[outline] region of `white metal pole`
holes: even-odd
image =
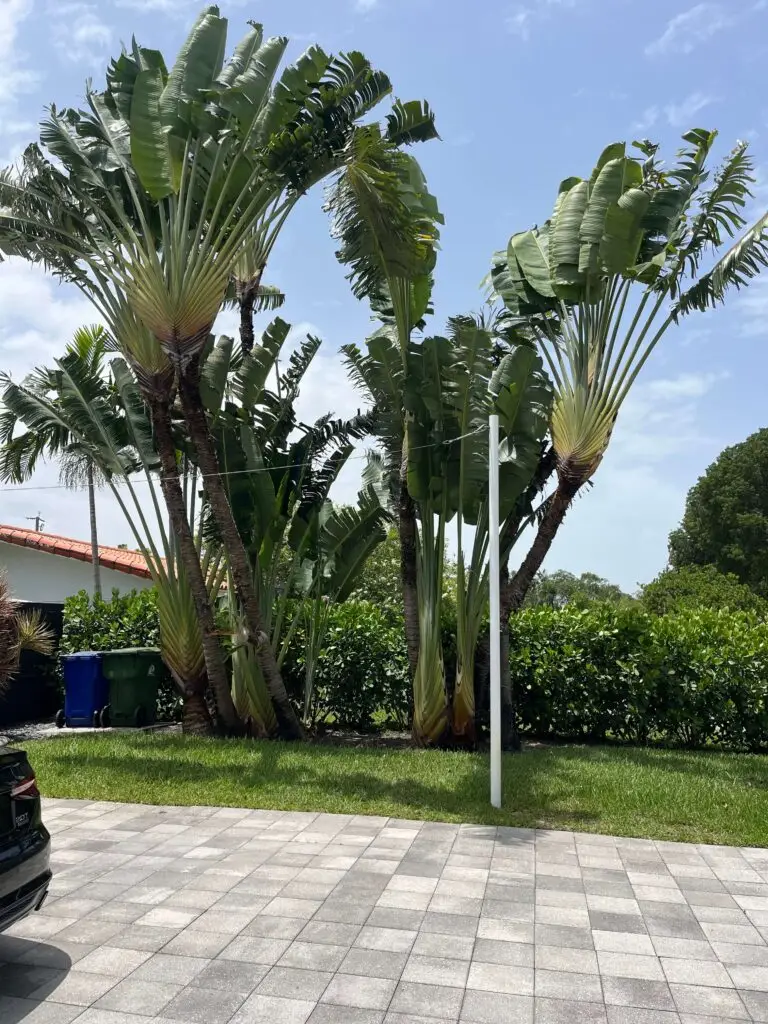
[[[494,414],[489,418],[489,575],[490,597],[490,705],[491,739],[490,764],[491,768],[491,804],[500,809],[502,800],[501,749],[501,712],[500,615],[499,506],[499,417]]]

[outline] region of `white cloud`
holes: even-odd
[[[650,106],[645,109],[640,117],[632,126],[633,130],[639,132],[646,131],[653,127],[658,120],[659,114],[659,108],[656,106]]]
[[[705,2],[696,5],[672,18],[668,23],[662,35],[648,45],[645,50],[647,56],[660,56],[678,53],[689,54],[697,47],[733,23],[733,19],[720,4]]]
[[[112,29],[97,16],[96,7],[81,3],[73,3],[53,9],[54,17],[52,32],[55,47],[62,57],[69,61],[83,65],[102,66],[112,40]]]
[[[691,120],[699,111],[717,101],[717,98],[698,91],[694,91],[677,104],[669,104],[664,109],[668,122],[672,127],[692,127]]]
[[[521,7],[510,12],[505,19],[505,26],[510,33],[518,36],[526,42],[530,37],[530,24],[535,12],[530,8]]]
[[[161,13],[176,17],[187,17],[187,13],[190,9],[199,10],[201,5],[198,0],[113,0],[115,6],[147,13]],[[227,7],[241,7],[249,0],[228,0]]]
[[[368,12],[374,9],[378,5],[378,0],[355,0],[354,5],[355,10],[362,13]]]
[[[663,400],[676,400],[688,398],[698,398],[708,393],[717,382],[727,376],[722,373],[686,373],[674,378],[651,380],[645,386],[645,391],[650,398]]]
[[[0,0],[0,105],[11,105],[23,94],[32,91],[39,82],[39,75],[28,67],[26,55],[20,51],[18,40],[19,28],[32,12],[33,0]]]
[[[734,303],[735,310],[742,315],[742,336],[757,337],[768,335],[768,278],[764,275],[751,282],[749,286]]]
[[[525,41],[530,39],[532,29],[535,24],[548,20],[551,16],[553,8],[566,8],[571,9],[576,7],[580,0],[540,0],[536,6],[529,6],[519,5],[511,9],[504,19],[507,31]]]

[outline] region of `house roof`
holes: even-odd
[[[84,541],[36,531],[32,529],[0,524],[0,543],[8,543],[86,562],[92,562],[91,545],[89,541]],[[99,545],[99,562],[101,566],[120,572],[144,578],[152,578],[143,554],[125,549]]]

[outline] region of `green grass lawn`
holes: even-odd
[[[201,804],[384,815],[408,818],[542,827],[719,844],[768,846],[768,757],[648,749],[572,746],[527,748],[522,754],[504,756],[504,806],[498,812],[489,806],[487,756],[432,750],[359,749],[289,743],[186,739],[178,735],[111,734],[67,736],[25,743],[46,796],[178,805]]]

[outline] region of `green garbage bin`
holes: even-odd
[[[153,724],[156,720],[158,686],[165,670],[159,650],[155,648],[135,648],[102,653],[102,671],[109,684],[109,724],[118,727],[140,727]]]

